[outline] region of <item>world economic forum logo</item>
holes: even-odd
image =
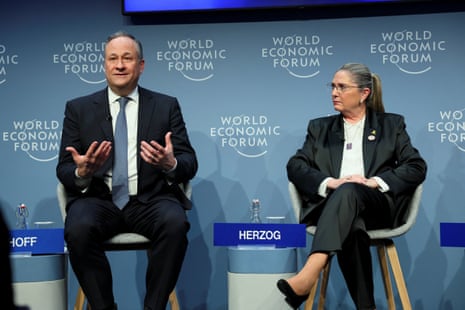
[[[461,109],[459,110],[445,110],[439,111],[439,120],[434,122],[428,122],[427,127],[428,132],[434,132],[439,134],[439,139],[441,143],[449,143],[453,144],[456,148],[465,153],[465,109]]]
[[[311,78],[319,74],[320,72],[321,61],[323,57],[333,56],[333,46],[323,44],[320,36],[316,35],[306,36],[308,35],[288,35],[286,36],[275,36],[271,38],[272,42],[272,47],[263,47],[261,50],[261,57],[264,59],[271,59],[273,68],[285,70],[287,72],[292,76],[298,78]]]
[[[104,71],[105,73],[104,64],[104,55],[103,55],[105,44],[104,42],[88,42],[86,41],[82,42],[64,42],[62,50],[52,55],[52,60],[54,64],[58,64],[63,66],[63,71],[66,75],[71,74],[77,76],[82,81],[88,84],[99,84],[105,82]]]
[[[59,122],[55,120],[40,120],[34,119],[32,120],[15,120],[13,121],[10,129],[2,132],[2,141],[7,144],[9,144],[14,152],[24,152],[30,159],[40,162],[48,162],[54,160],[58,157],[59,146],[61,138],[61,132]]]
[[[220,117],[219,126],[213,127],[210,128],[210,136],[213,137],[218,138],[220,146],[223,148],[231,148],[238,154],[243,157],[254,158],[264,156],[267,152],[271,139],[276,136],[280,136],[280,126],[275,124],[271,124],[267,116],[265,115],[248,115],[243,114],[239,115],[225,115]]]
[[[19,63],[19,56],[16,54],[11,54],[7,53],[7,48],[4,44],[0,44],[0,85],[5,83],[7,80],[7,69],[9,66],[16,65]]]
[[[383,64],[390,64],[394,65],[401,71],[407,74],[416,75],[426,73],[432,69],[433,57],[434,54],[446,51],[446,41],[434,39],[432,31],[426,30],[418,31],[404,30],[393,32],[381,32],[381,42],[370,44],[370,53],[374,55],[379,55]]]
[[[214,40],[208,39],[203,40],[185,39],[180,40],[167,40],[167,48],[164,50],[156,51],[156,60],[160,62],[165,63],[169,72],[175,72],[179,73],[185,78],[192,81],[199,82],[205,81],[211,79],[214,75],[215,66],[218,62],[227,59],[226,50],[221,48],[216,47]]]

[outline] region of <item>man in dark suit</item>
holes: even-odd
[[[102,247],[104,241],[121,232],[135,232],[145,236],[151,240],[146,277],[146,295],[144,301],[144,309],[159,310],[165,309],[169,295],[175,286],[182,264],[187,246],[187,233],[190,227],[184,210],[191,208],[191,203],[184,195],[178,185],[193,178],[197,170],[197,158],[190,142],[177,98],[147,90],[137,85],[144,68],[142,45],[130,34],[118,32],[108,38],[105,48],[105,71],[108,87],[96,93],[69,101],[66,105],[59,159],[56,176],[65,187],[68,195],[67,214],[65,225],[65,238],[69,252],[71,265],[82,288],[93,310],[116,309],[112,288],[112,279],[110,267]],[[127,127],[127,134],[122,135],[127,142],[121,143],[116,140],[118,132],[126,132],[119,129],[119,115],[126,118],[121,124]],[[116,161],[121,158],[125,159],[123,169]],[[122,149],[127,156],[114,156]],[[124,171],[124,177],[117,176],[119,170]],[[122,202],[116,200],[117,195],[122,197]],[[125,103],[120,107],[121,97]]]
[[[287,165],[288,178],[296,186],[304,200],[305,206],[301,212],[300,222],[310,225],[318,225],[313,240],[311,252],[305,265],[297,275],[288,279],[278,281],[278,287],[286,297],[286,301],[295,308],[305,301],[318,276],[332,254],[336,254],[349,291],[357,309],[375,310],[369,236],[365,231],[370,229],[394,227],[403,222],[407,205],[415,189],[425,179],[427,166],[417,150],[412,146],[403,117],[397,114],[385,113],[381,93],[381,83],[377,74],[372,74],[365,65],[351,63],[343,66],[336,72],[330,85],[332,102],[335,110],[340,114],[311,120],[308,125],[306,138],[302,148],[291,157]]]

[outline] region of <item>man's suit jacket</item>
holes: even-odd
[[[394,216],[393,223],[394,227],[403,222],[406,208],[414,190],[426,178],[426,164],[418,152],[412,145],[406,130],[404,119],[401,115],[386,113],[377,113],[368,109],[366,116],[363,137],[363,154],[365,174],[367,178],[377,176],[386,182],[390,189],[386,194],[392,203]],[[297,151],[295,155],[291,157],[287,165],[288,178],[297,187],[305,202],[305,207],[301,213],[300,222],[315,225],[315,211],[324,206],[326,199],[318,195],[318,189],[322,181],[328,177],[339,178],[344,144],[344,135],[343,118],[341,114],[311,120],[308,125],[306,139],[302,148]]]
[[[186,209],[191,208],[191,203],[185,197],[177,184],[183,183],[193,178],[197,170],[197,161],[195,152],[190,143],[180,107],[176,98],[139,87],[139,101],[137,139],[138,155],[140,151],[140,143],[143,139],[148,142],[154,140],[165,146],[165,134],[169,131],[173,132],[171,137],[174,153],[177,160],[177,167],[169,182],[165,173],[160,169],[146,163],[138,156],[137,166],[138,170],[138,200],[145,202],[166,198],[180,200]],[[64,149],[68,146],[73,146],[81,154],[85,153],[93,141],[113,141],[113,132],[108,99],[107,89],[89,95],[71,100],[66,104],[59,158],[57,169],[57,176],[66,188],[69,199],[68,205],[75,199],[83,195],[89,196],[108,197],[110,190],[104,181],[104,177],[112,166],[113,160],[113,153],[101,168],[94,175],[87,191],[83,194],[75,183],[75,172],[76,166],[70,153]]]

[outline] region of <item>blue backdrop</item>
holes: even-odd
[[[177,287],[182,309],[227,309],[227,249],[213,246],[213,222],[247,222],[252,198],[261,199],[263,216],[286,216],[286,222],[295,222],[287,190],[286,161],[303,144],[308,119],[333,113],[330,95],[325,86],[339,66],[347,62],[363,62],[382,77],[386,110],[404,115],[414,144],[428,162],[429,168],[417,223],[409,233],[396,241],[412,304],[415,309],[464,309],[465,270],[463,249],[441,247],[439,241],[440,222],[464,222],[465,214],[462,199],[464,191],[465,137],[464,97],[465,73],[465,12],[291,21],[141,25],[121,15],[119,2],[111,0],[42,1],[0,3],[0,90],[2,105],[0,120],[1,184],[0,205],[12,229],[16,226],[15,209],[19,203],[25,203],[30,211],[29,222],[49,220],[62,227],[55,191],[57,182],[55,172],[65,102],[69,99],[101,89],[105,86],[102,62],[103,42],[109,34],[121,29],[135,34],[144,44],[146,68],[141,80],[142,86],[177,96],[180,101],[192,142],[198,153],[200,169],[192,183],[194,208],[188,215],[192,225],[188,252]],[[115,293],[120,310],[134,310],[134,300],[142,301],[144,290],[145,252],[110,254],[115,274]],[[334,267],[327,300],[328,309],[353,307],[339,271]],[[376,297],[379,309],[387,309],[379,270],[375,267]],[[70,271],[69,288],[70,305],[74,299],[76,280]],[[302,250],[300,257],[304,259],[307,251]]]

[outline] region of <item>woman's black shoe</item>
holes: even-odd
[[[281,279],[277,282],[277,286],[280,291],[286,296],[285,301],[294,309],[298,309],[301,304],[306,301],[309,295],[310,294],[302,295],[297,295],[285,279]]]

